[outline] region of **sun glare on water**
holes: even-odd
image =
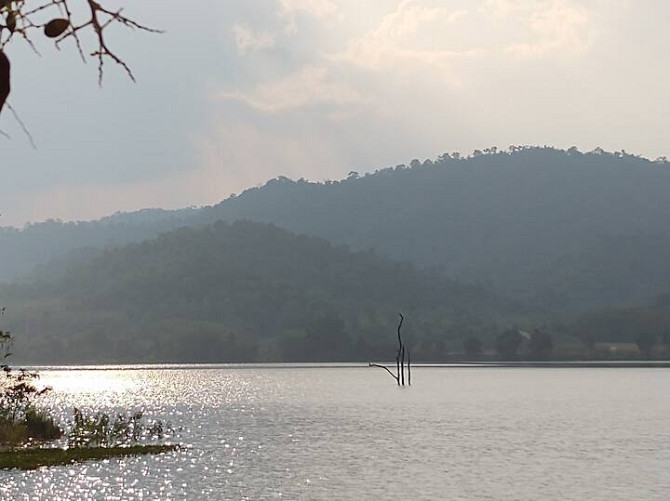
[[[51,387],[54,392],[71,394],[94,393],[118,393],[127,391],[133,389],[138,383],[134,381],[131,374],[123,373],[126,371],[106,370],[69,370],[65,371],[46,371],[41,373],[40,381],[43,385]]]

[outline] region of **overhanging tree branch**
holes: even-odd
[[[121,9],[116,11],[107,9],[100,3],[94,0],[0,0],[0,113],[10,93],[10,63],[5,49],[14,39],[22,39],[37,53],[33,40],[36,30],[41,30],[47,38],[53,39],[57,48],[66,40],[72,39],[82,59],[86,60],[81,34],[88,31],[93,34],[96,46],[89,55],[98,61],[98,82],[102,85],[105,59],[109,59],[121,67],[134,82],[135,76],[126,62],[111,49],[105,36],[106,29],[114,25],[121,25],[127,28],[154,33],[161,33],[161,31],[148,27],[124,15]],[[87,7],[88,14],[79,20],[73,12],[72,6],[78,3]]]
[[[10,61],[6,56],[3,51],[0,51],[0,114],[10,92]]]

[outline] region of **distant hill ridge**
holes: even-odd
[[[372,249],[396,259],[442,267],[448,276],[489,286],[502,293],[560,311],[641,303],[667,290],[670,276],[670,167],[664,159],[653,161],[624,153],[566,151],[545,147],[541,148],[515,148],[503,152],[491,149],[463,158],[458,155],[444,155],[435,161],[415,162],[361,176],[354,174],[339,182],[316,183],[278,178],[210,207],[177,211],[152,210],[118,215],[88,223],[38,223],[21,230],[5,229],[0,232],[0,277],[12,278],[78,247],[116,245],[147,239],[174,228],[243,219],[271,223],[299,233],[317,236],[358,249]]]
[[[315,237],[295,235],[275,226],[248,222],[218,223],[201,227],[179,229],[148,241],[106,251],[98,250],[70,265],[64,274],[31,283],[0,287],[0,303],[8,307],[2,323],[8,328],[22,333],[15,352],[31,362],[125,362],[138,361],[209,362],[269,360],[290,361],[339,361],[386,357],[392,353],[399,310],[412,319],[404,329],[416,359],[444,356],[448,345],[459,347],[465,335],[476,334],[489,339],[498,332],[497,322],[526,318],[527,310],[475,286],[464,285],[368,251],[357,253]]]

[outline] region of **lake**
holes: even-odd
[[[16,500],[114,499],[347,500],[369,499],[456,500],[593,500],[668,499],[670,487],[670,368],[545,368],[437,367],[413,369],[411,388],[399,388],[387,373],[374,368],[219,366],[157,367],[98,370],[44,370],[40,381],[54,387],[47,399],[50,406],[67,411],[63,418],[71,418],[73,406],[89,410],[138,410],[182,428],[174,440],[188,447],[184,452],[50,468],[29,472],[0,472],[0,498]]]

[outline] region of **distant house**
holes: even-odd
[[[606,352],[613,354],[639,355],[640,351],[636,343],[614,342],[601,342],[595,344],[595,351]]]

